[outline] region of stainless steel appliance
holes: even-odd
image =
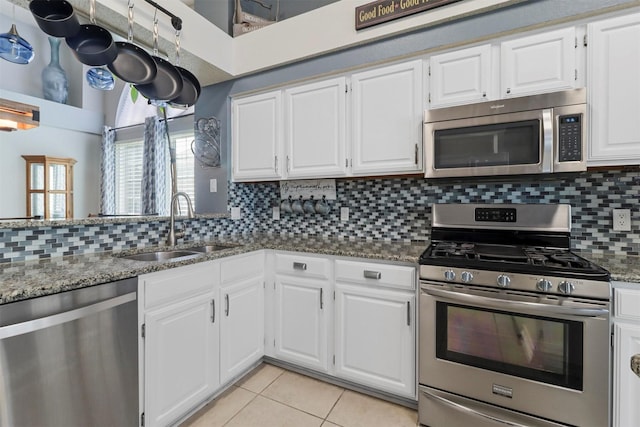
[[[601,427],[609,425],[610,381],[610,314],[611,288],[607,271],[572,252],[570,248],[570,205],[488,204],[443,204],[433,206],[431,243],[420,258],[419,417],[420,424],[433,427],[504,426],[585,426]]]
[[[430,110],[425,111],[424,135],[426,178],[494,175],[531,174],[586,171],[587,124],[585,88],[567,91]]]
[[[0,305],[0,426],[66,426],[138,426],[138,375],[136,278],[3,305]]]

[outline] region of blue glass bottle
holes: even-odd
[[[48,37],[51,49],[51,59],[49,64],[43,69],[42,76],[43,93],[45,99],[64,104],[67,102],[68,94],[68,83],[65,71],[61,67],[59,63],[59,54],[60,38]]]

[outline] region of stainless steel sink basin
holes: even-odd
[[[164,251],[150,252],[124,256],[122,258],[131,260],[142,261],[169,261],[167,260],[178,261],[193,258],[200,256],[202,254],[195,251],[189,250],[176,250],[174,251]]]
[[[211,245],[205,245],[196,247],[192,247],[185,250],[201,253],[209,253],[233,248],[235,246],[219,245],[213,244]]]

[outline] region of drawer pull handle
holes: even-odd
[[[212,309],[211,320],[212,323],[215,323],[215,299],[212,299],[211,304]]]
[[[411,324],[411,302],[409,301],[407,301],[407,326],[410,326]]]
[[[640,354],[635,354],[635,355],[631,357],[630,361],[631,369],[639,378],[640,376]]]
[[[293,269],[295,270],[299,270],[303,271],[307,270],[307,264],[305,263],[298,262],[294,262],[293,265]]]
[[[322,311],[323,307],[323,288],[320,288],[320,308]]]
[[[225,298],[226,306],[225,313],[227,317],[229,316],[230,306],[229,299],[229,295],[227,294],[225,294]]]
[[[364,270],[364,277],[370,279],[380,280],[381,278],[381,272],[377,271]]]

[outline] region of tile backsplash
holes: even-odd
[[[586,172],[579,174],[526,177],[510,177],[506,179],[465,179],[454,183],[417,177],[362,179],[341,179],[336,182],[337,200],[330,202],[332,209],[328,215],[282,213],[279,220],[272,220],[272,207],[280,204],[279,182],[241,184],[229,183],[229,206],[241,207],[242,217],[239,221],[226,218],[207,218],[177,221],[185,228],[189,240],[207,240],[223,235],[262,233],[408,241],[428,241],[432,203],[569,203],[572,207],[572,242],[575,249],[606,253],[640,255],[640,211],[637,204],[640,193],[640,173],[636,170],[626,171]],[[8,262],[165,244],[169,220],[164,218],[156,221],[17,228],[0,228],[0,262]],[[611,210],[615,208],[631,209],[632,232],[612,232]],[[340,221],[340,207],[349,207],[349,221]]]

